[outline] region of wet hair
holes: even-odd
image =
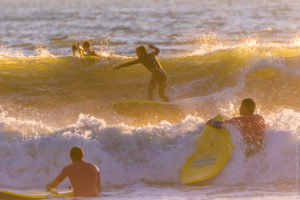
[[[70,157],[72,160],[73,161],[80,161],[82,160],[84,156],[84,152],[82,148],[79,146],[74,146],[70,151]]]
[[[256,105],[253,99],[249,98],[246,98],[245,100],[244,98],[241,104],[241,106],[245,107],[247,109],[248,113],[249,114],[253,114],[255,109]]]
[[[136,52],[138,55],[138,52],[143,55],[147,54],[147,51],[145,47],[143,46],[139,46],[136,48]]]
[[[90,41],[86,40],[85,42],[84,40],[83,47],[86,48],[90,48],[91,46],[91,45]]]

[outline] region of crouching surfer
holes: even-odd
[[[242,101],[240,108],[240,115],[239,117],[235,117],[229,120],[223,121],[225,122],[219,121],[217,121],[212,119],[207,122],[217,128],[226,128],[226,125],[232,125],[237,127],[240,131],[243,136],[245,142],[247,146],[245,151],[246,157],[248,157],[258,152],[262,149],[263,145],[263,141],[265,137],[265,123],[264,119],[261,115],[255,114],[254,113],[254,112],[256,105],[254,101],[250,98],[247,98]]]
[[[118,69],[141,63],[143,65],[152,73],[152,77],[149,84],[148,89],[148,96],[149,100],[153,100],[153,91],[158,83],[159,89],[159,96],[163,101],[168,102],[169,98],[164,93],[166,85],[167,79],[166,73],[163,69],[161,65],[156,56],[160,53],[160,50],[156,47],[150,44],[149,43],[148,47],[152,49],[155,51],[148,53],[145,47],[144,46],[140,46],[136,48],[137,59],[127,63],[125,63],[119,66],[115,67],[115,69]]]
[[[70,181],[73,188],[73,195],[76,197],[86,197],[99,196],[101,188],[100,187],[100,173],[98,168],[94,164],[90,163],[84,161],[84,153],[82,147],[76,146],[71,149],[70,153],[70,157],[73,163],[63,168],[60,174],[52,181],[47,185],[47,191],[51,192],[53,189],[67,177],[68,177]]]

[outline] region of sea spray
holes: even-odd
[[[33,109],[35,113],[50,113],[66,124],[71,122],[80,113],[89,113],[110,122],[122,122],[117,120],[118,113],[114,112],[111,105],[116,101],[125,100],[147,100],[147,89],[151,75],[144,67],[138,65],[119,70],[113,70],[115,66],[136,58],[131,57],[113,56],[107,61],[99,63],[95,59],[66,57],[37,57],[2,57],[0,64],[0,95],[1,105],[9,104],[7,110],[13,110],[19,107],[21,113],[27,112],[29,115]],[[252,97],[264,113],[278,112],[279,108],[292,108],[298,111],[300,107],[296,102],[300,97],[298,90],[300,84],[299,79],[298,67],[300,62],[297,56],[299,49],[295,47],[284,46],[278,47],[267,47],[268,53],[265,48],[259,46],[249,52],[249,47],[241,47],[216,51],[203,55],[176,57],[159,57],[161,62],[168,75],[166,94],[188,114],[200,113],[202,117],[208,118],[216,114],[215,107],[229,100],[238,104],[241,98]],[[46,115],[42,122],[51,120]],[[156,94],[155,99],[160,99]]]
[[[14,127],[4,118],[1,122],[1,135],[7,137],[1,137],[1,150],[0,157],[2,161],[0,164],[2,181],[0,185],[8,187],[21,187],[26,185],[32,187],[41,187],[54,178],[64,166],[70,163],[69,151],[72,146],[81,145],[85,151],[85,159],[98,165],[101,171],[102,183],[104,187],[133,184],[138,182],[155,183],[179,183],[179,173],[186,160],[193,152],[196,138],[200,135],[205,125],[204,119],[191,115],[181,122],[174,124],[163,122],[157,125],[149,125],[141,127],[135,127],[124,124],[112,125],[107,125],[105,121],[89,115],[81,114],[76,123],[57,129],[53,129],[33,137],[34,133],[24,134],[20,131],[14,131]],[[265,116],[267,123],[267,136],[264,142],[264,150],[246,159],[244,154],[245,144],[238,130],[230,128],[231,136],[235,149],[228,164],[224,169],[211,183],[231,185],[244,184],[242,185],[284,182],[296,182],[296,145],[299,145],[299,137],[294,133],[299,130],[299,114],[291,110],[285,110],[273,115]],[[25,126],[39,126],[38,124],[24,123],[24,130],[30,130]],[[67,180],[62,186],[66,188],[69,184]],[[291,124],[290,117],[294,117]],[[9,131],[5,128],[10,126]]]

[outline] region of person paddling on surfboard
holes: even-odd
[[[256,105],[254,101],[250,98],[247,98],[242,101],[240,108],[240,115],[239,117],[235,117],[229,120],[223,121],[225,122],[219,121],[217,121],[212,119],[208,121],[208,124],[210,124],[217,128],[224,128],[229,124],[236,126],[240,131],[243,136],[245,142],[247,146],[247,148],[245,152],[247,158],[255,153],[256,153],[262,149],[263,141],[265,137],[265,123],[264,119],[261,115],[255,114],[254,113],[254,112]]]
[[[71,149],[70,153],[70,157],[73,163],[63,168],[60,174],[51,182],[47,186],[47,191],[51,192],[61,182],[67,177],[68,177],[72,185],[73,189],[73,193],[75,197],[99,196],[101,188],[100,187],[100,173],[98,168],[94,164],[83,161],[84,155],[83,148],[76,146]]]
[[[82,47],[79,43],[76,45],[72,45],[72,52],[74,57],[76,56],[76,52],[77,50],[80,57],[85,56],[95,56],[100,58],[101,59],[102,57],[97,51],[92,49],[90,41],[86,40],[85,42],[84,40]]]
[[[87,40],[83,42],[83,46],[82,47],[84,47],[79,49],[80,53],[81,54],[85,56],[99,56],[99,57],[101,56],[97,53],[98,52],[92,49],[90,41]],[[81,47],[80,45],[78,46]]]
[[[149,43],[148,47],[152,49],[154,49],[154,51],[150,53],[147,53],[146,47],[142,46],[137,46],[136,51],[138,59],[135,60],[127,63],[125,63],[114,68],[114,69],[118,69],[141,63],[143,65],[152,73],[152,77],[149,84],[148,89],[148,96],[150,100],[153,100],[153,91],[158,83],[159,89],[159,96],[163,101],[168,102],[170,101],[168,97],[164,93],[166,85],[167,78],[166,74],[156,56],[160,53],[160,50],[156,47]]]

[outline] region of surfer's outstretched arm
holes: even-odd
[[[153,54],[157,56],[160,52],[160,49],[151,44],[150,44],[147,46],[155,51],[151,53],[153,53]]]
[[[120,69],[121,68],[130,66],[136,64],[140,63],[139,59],[138,59],[131,61],[118,66],[113,69]]]

